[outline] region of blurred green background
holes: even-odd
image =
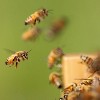
[[[57,88],[49,84],[48,77],[49,75],[54,69],[50,71],[47,66],[47,56],[52,49],[58,46],[60,46],[64,44],[66,45],[63,49],[65,53],[80,52],[93,52],[100,49],[100,0],[0,0],[0,44],[1,42],[0,49],[0,100],[54,100],[59,98],[59,90],[55,89]],[[67,16],[69,20],[69,24],[66,28],[66,29],[62,31],[62,35],[54,41],[50,42],[44,40],[43,35],[43,34],[34,42],[28,42],[22,41],[21,36],[24,31],[29,27],[25,26],[24,25],[24,20],[31,14],[38,9],[42,7],[53,10],[53,13],[49,15],[46,19],[39,24],[38,24],[42,29],[46,29],[49,25],[54,19],[59,18],[63,16]],[[32,50],[29,54],[29,60],[27,60],[23,62],[23,60],[19,65],[17,70],[14,66],[12,67],[7,67],[4,63],[7,57],[11,55],[12,54],[7,53],[3,48],[7,48],[15,51],[24,50],[28,50],[32,49]]]

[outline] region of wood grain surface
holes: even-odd
[[[62,60],[62,73],[63,79],[64,87],[66,87],[72,83],[74,82],[78,83],[76,82],[80,81],[75,79],[85,78],[89,77],[91,74],[87,72],[87,66],[83,63],[81,63],[80,54],[74,54],[72,55],[65,55]],[[95,56],[95,54],[88,54],[88,56],[94,58]],[[86,53],[85,55],[87,55]]]

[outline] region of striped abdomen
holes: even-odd
[[[80,57],[84,63],[85,63],[89,66],[91,66],[93,62],[93,59],[87,56],[81,55],[81,57]]]

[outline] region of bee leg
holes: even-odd
[[[25,58],[22,56],[23,57],[21,57],[24,62]]]
[[[16,61],[16,69],[18,65],[18,62],[20,62],[20,60],[17,56]]]
[[[20,62],[20,59],[18,57],[18,62]]]
[[[48,16],[48,13],[45,13],[45,16]]]
[[[28,61],[28,57],[26,56],[25,57]]]
[[[45,15],[44,17],[43,15],[41,19],[45,19]]]
[[[25,58],[28,60],[28,57]]]
[[[40,18],[37,18],[38,23],[40,23]]]
[[[13,60],[14,61],[12,62],[17,61],[17,56],[15,56]]]
[[[35,19],[33,24],[35,25],[37,20],[38,19]]]
[[[16,62],[16,69],[18,66],[18,62]]]
[[[24,58],[28,60],[29,59],[25,56]]]

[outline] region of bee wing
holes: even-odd
[[[15,52],[15,51],[8,49],[4,48],[4,50],[12,54],[16,53]]]
[[[53,14],[54,10],[50,9],[48,9],[48,13]]]

